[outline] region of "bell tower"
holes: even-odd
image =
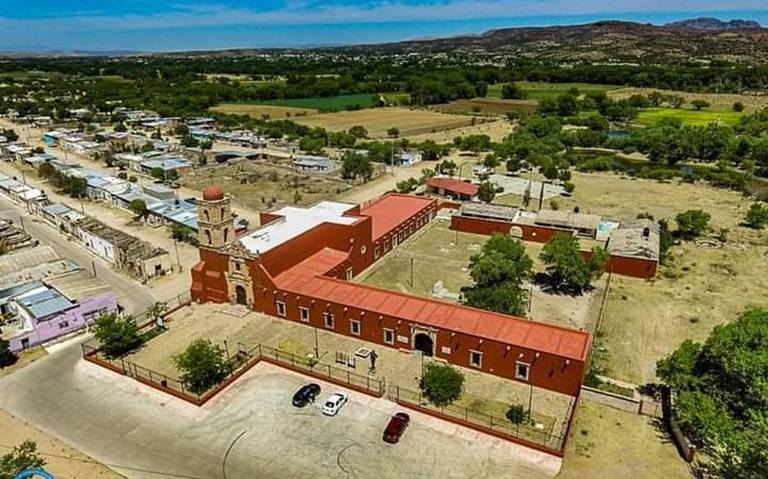
[[[223,191],[218,186],[208,186],[202,190],[202,199],[198,203],[198,216],[197,220],[198,228],[198,239],[200,247],[220,250],[235,239],[235,231],[233,218],[229,198],[226,198]]]

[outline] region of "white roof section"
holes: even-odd
[[[338,202],[324,201],[307,208],[301,208],[290,206],[269,213],[282,217],[240,239],[241,244],[254,254],[263,253],[324,223],[333,223],[343,225],[351,225],[361,218],[354,216],[344,216],[344,214],[356,205]]]

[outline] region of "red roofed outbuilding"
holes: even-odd
[[[427,181],[426,185],[429,192],[441,196],[449,197],[458,200],[472,200],[478,195],[479,189],[478,185],[462,181],[447,177],[433,177]]]

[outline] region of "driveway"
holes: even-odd
[[[307,378],[268,364],[259,364],[205,407],[197,408],[79,359],[79,346],[76,342],[0,381],[0,406],[131,478],[155,478],[162,477],[243,479],[296,477],[417,478],[542,478],[554,476],[560,466],[560,459],[414,412],[411,425],[398,445],[382,443],[380,435],[390,415],[399,409],[394,403],[349,391],[350,401],[335,418],[323,417],[318,405],[298,410],[290,405],[291,395]],[[323,389],[320,399],[341,388],[320,382]]]

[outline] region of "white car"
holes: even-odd
[[[335,416],[341,408],[347,402],[348,398],[345,393],[338,392],[331,395],[327,398],[323,406],[322,411],[324,415],[331,416]]]

